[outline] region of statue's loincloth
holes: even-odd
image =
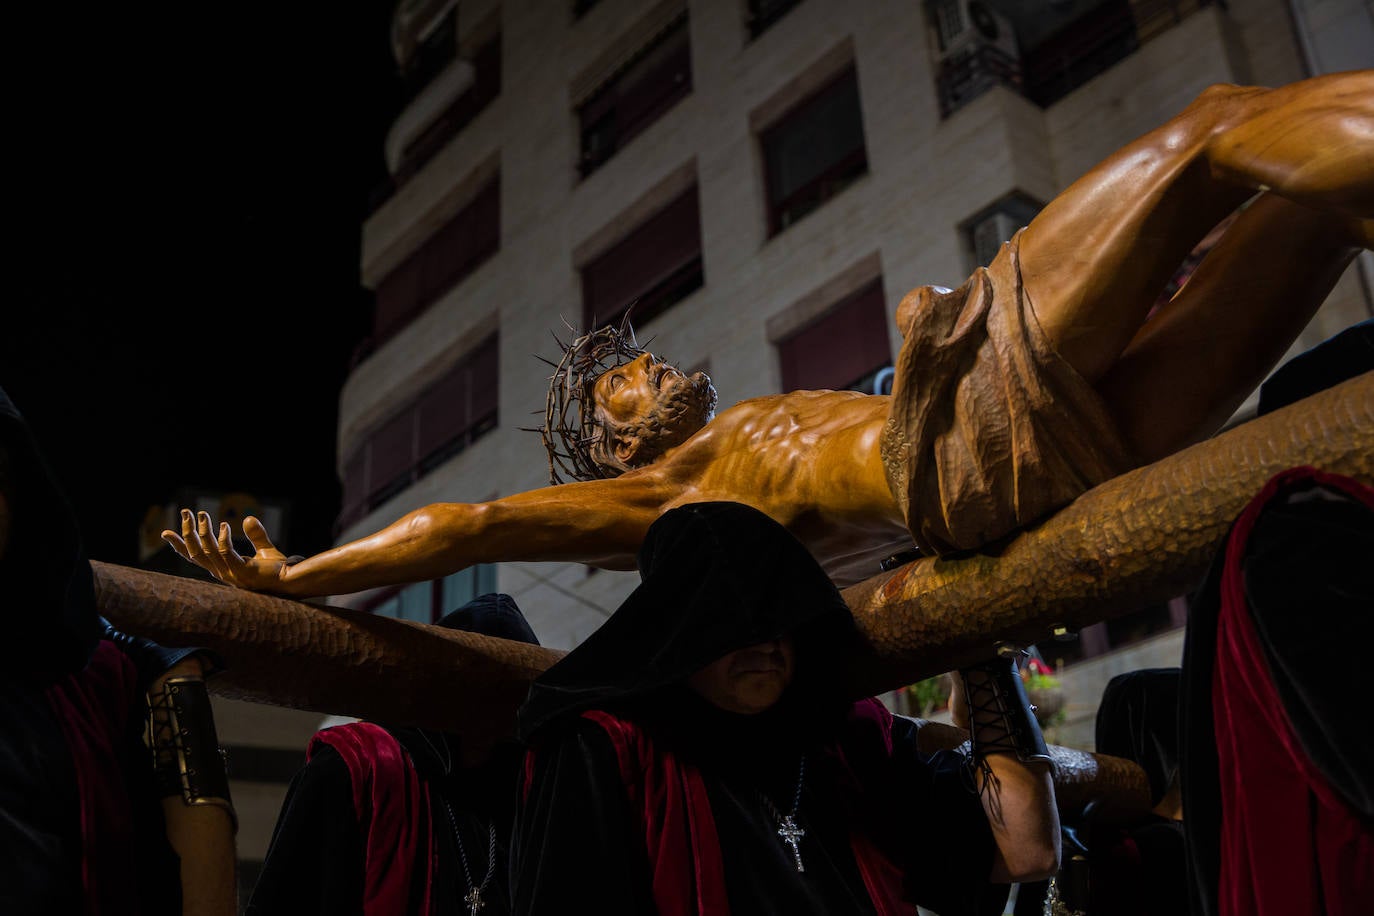
[[[905,339],[896,364],[891,411],[882,435],[881,452],[889,486],[921,551],[940,554],[980,547],[1063,506],[1088,489],[1136,465],[1100,397],[1078,373],[1052,349],[1024,295],[1019,265],[1019,231],[987,268],[979,268],[958,291],[923,286],[908,295],[897,312],[897,324]]]

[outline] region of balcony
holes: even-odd
[[[1198,11],[1212,4],[1212,0],[1107,0],[1089,6],[1075,5],[1071,15],[1030,15],[1006,0],[938,0],[930,5],[932,27],[940,39],[940,61],[935,79],[942,117],[946,117],[994,86],[1007,86],[1043,108],[1048,107]]]

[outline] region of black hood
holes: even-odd
[[[479,596],[447,614],[437,622],[437,626],[535,645],[541,644],[514,599],[503,593],[492,593]]]
[[[1357,323],[1294,357],[1274,371],[1260,387],[1257,415],[1264,415],[1374,369],[1374,319],[1367,319]]]
[[[796,647],[797,671],[788,696],[838,696],[829,683],[830,667],[820,662],[854,638],[856,632],[850,612],[832,581],[800,542],[778,523],[755,509],[737,503],[713,502],[687,505],[665,512],[650,528],[637,558],[642,582],[600,628],[535,681],[518,717],[518,735],[525,741],[552,721],[592,708],[610,707],[656,694],[730,652],[791,634]]]
[[[504,593],[489,593],[477,597],[447,614],[437,622],[437,626],[535,645],[539,645],[539,641],[514,599]],[[456,735],[447,735],[437,730],[397,726],[387,730],[407,748],[420,771],[429,779],[447,775],[444,770],[451,770],[455,752],[462,738]],[[502,770],[513,766],[511,752],[498,749],[493,755],[492,762],[484,768],[493,778],[501,778]],[[466,792],[479,794],[491,788],[486,781],[478,780]]]
[[[1148,777],[1153,804],[1157,804],[1165,795],[1176,777],[1179,766],[1179,726],[1178,703],[1181,668],[1172,667],[1135,670],[1118,675],[1110,680],[1103,693],[1096,720],[1096,752],[1131,760],[1140,765]]]
[[[4,390],[0,388],[0,446],[4,451],[3,483],[11,505],[7,545],[0,559],[0,616],[11,651],[11,666],[54,675],[82,669],[100,637],[91,571],[83,550],[74,512],[40,450],[28,424]]]

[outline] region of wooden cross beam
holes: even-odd
[[[1187,591],[1200,580],[1235,517],[1272,474],[1295,465],[1312,465],[1374,485],[1374,373],[1369,373],[1098,486],[1000,549],[963,558],[922,559],[844,590],[866,644],[845,663],[855,696],[884,692],[985,657],[998,640],[1026,644],[1044,640],[1057,625],[1072,629],[1122,615]],[[220,695],[304,709],[449,730],[505,733],[530,681],[562,654],[556,651],[343,609],[254,594],[210,583],[94,562],[98,607],[118,627],[169,645],[199,645],[218,653],[228,668],[210,681]]]

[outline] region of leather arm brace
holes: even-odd
[[[147,744],[151,750],[156,781],[162,797],[180,796],[186,805],[210,805],[222,807],[227,811],[237,831],[237,819],[230,796],[226,758],[218,743],[208,691],[202,677],[178,676],[166,679],[160,692],[148,694]]]
[[[959,671],[968,700],[970,716],[971,756],[977,761],[991,754],[1013,754],[1024,763],[1042,761],[1053,766],[1040,726],[1033,714],[1014,659],[1000,657]]]

